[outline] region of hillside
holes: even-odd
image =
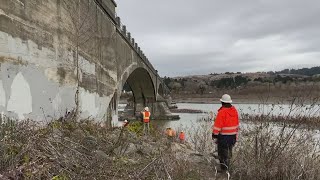
[[[207,101],[206,98],[211,98],[209,101],[212,101],[213,96],[220,96],[221,94],[228,93],[232,94],[235,98],[242,102],[244,101],[249,102],[255,102],[267,97],[269,101],[282,100],[287,100],[293,97],[309,95],[309,98],[317,98],[320,96],[319,92],[320,88],[320,67],[311,67],[313,68],[292,69],[288,69],[276,72],[271,71],[267,72],[256,72],[246,73],[236,72],[238,73],[228,72],[219,74],[213,73],[206,75],[183,76],[177,77],[165,77],[164,81],[171,90],[173,95],[173,98],[179,102],[184,100],[189,101],[198,101],[200,102]],[[204,97],[204,101],[200,99]]]
[[[310,76],[319,75],[320,73],[320,67],[318,66],[316,67],[309,68],[293,69],[285,69],[281,71],[280,71],[276,73],[283,74],[292,74],[303,75]]]

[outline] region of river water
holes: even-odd
[[[165,128],[170,127],[178,132],[181,130],[186,130],[187,137],[190,136],[200,129],[207,132],[209,134],[211,133],[211,129],[213,122],[204,122],[198,119],[209,118],[209,112],[212,111],[215,115],[222,104],[208,104],[186,103],[177,103],[178,109],[191,109],[202,110],[204,113],[173,113],[180,116],[180,120],[152,120],[151,124],[155,126],[160,130],[165,130]],[[266,114],[270,113],[274,115],[290,116],[301,115],[315,116],[320,117],[320,105],[313,105],[295,106],[280,104],[276,105],[246,104],[233,104],[238,110],[240,117],[240,130],[249,129],[253,128],[256,124],[249,122],[245,122],[241,121],[241,115],[248,114],[252,115],[257,114]],[[312,129],[314,130],[308,131],[314,139],[320,139],[320,131],[317,129]],[[279,132],[281,131],[282,127],[281,125],[274,123],[272,125],[273,129]],[[303,133],[304,129],[299,129],[301,130],[297,130],[295,134],[299,135],[299,134]],[[125,105],[120,105],[118,109],[124,109]],[[287,128],[287,130],[291,131],[291,128]],[[240,138],[241,136],[241,130],[240,132]]]
[[[285,116],[292,115],[290,116],[301,115],[320,116],[320,106],[318,105],[311,106],[311,105],[298,106],[294,106],[282,104],[275,105],[267,104],[269,105],[253,104],[233,104],[238,109],[240,116],[241,120],[241,115],[246,114],[254,115],[255,114],[266,114],[270,113],[274,115],[280,115]],[[180,120],[172,121],[167,121],[163,120],[159,121],[155,121],[154,123],[160,126],[167,127],[179,128],[183,127],[186,128],[190,128],[198,125],[199,121],[198,120],[202,118],[206,118],[209,116],[209,112],[212,111],[215,115],[222,104],[207,104],[185,103],[177,103],[178,109],[194,109],[201,110],[205,113],[199,113],[195,114],[191,113],[174,113],[180,115]],[[241,123],[242,126],[246,126],[249,124]]]
[[[186,132],[189,136],[200,129],[203,131],[204,130],[210,133],[213,122],[204,123],[198,119],[209,118],[209,113],[211,110],[215,114],[221,106],[221,104],[206,104],[184,103],[177,103],[178,109],[194,109],[201,110],[205,113],[194,114],[190,113],[174,113],[180,115],[180,120],[172,121],[158,120],[160,121],[153,121],[152,123],[157,126],[161,129],[165,129],[167,127],[172,127],[177,131],[182,130],[186,130],[189,132]],[[233,104],[238,109],[240,117],[240,129],[252,129],[256,124],[249,122],[245,122],[241,121],[241,115],[246,114],[252,114],[250,115],[259,114],[266,114],[270,113],[274,115],[292,116],[299,115],[304,115],[315,116],[320,117],[319,110],[320,108],[318,104],[313,106],[309,105],[300,106],[282,105],[284,104],[276,105],[271,105],[249,104]],[[320,131],[317,129],[313,129],[315,130],[308,131],[314,139],[320,139]],[[273,123],[272,125],[275,132],[280,132],[282,128],[280,124]],[[303,134],[305,131],[305,129],[300,129],[295,132],[296,135]],[[290,128],[285,128],[289,131],[293,129]],[[240,132],[240,140],[241,138],[241,130]],[[206,127],[202,127],[205,125]]]

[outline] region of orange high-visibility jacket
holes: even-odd
[[[172,137],[176,135],[175,131],[172,129],[167,129],[166,131],[166,135],[170,137]]]
[[[183,141],[185,140],[185,136],[184,132],[180,132],[179,137],[180,140]]]
[[[143,122],[145,123],[149,123],[150,121],[150,117],[151,113],[148,111],[144,111],[142,112],[143,116]]]
[[[223,135],[237,135],[239,127],[239,120],[238,113],[235,107],[233,106],[229,108],[223,107],[221,107],[218,111],[218,113],[215,121],[213,127],[213,134],[216,135],[220,134]]]

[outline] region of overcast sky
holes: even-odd
[[[320,0],[314,0],[116,0],[118,5],[117,10],[118,15],[136,40],[153,65],[159,72],[161,76],[173,76],[229,72],[247,72],[277,70],[288,68],[295,68],[320,66]]]

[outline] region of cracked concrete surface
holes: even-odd
[[[117,120],[117,106],[112,108],[110,104],[117,104],[119,91],[120,93],[123,85],[133,72],[137,74],[128,80],[135,87],[136,100],[141,104],[143,98],[156,99],[154,88],[157,82],[156,77],[148,66],[117,30],[110,18],[94,3],[89,3],[89,10],[79,17],[86,28],[91,28],[82,36],[75,36],[76,32],[70,15],[62,0],[48,0],[40,3],[36,0],[21,1],[17,0],[0,0],[0,111],[8,116],[19,119],[31,118],[40,121],[46,121],[64,116],[66,112],[75,108],[75,93],[78,80],[80,85],[80,109],[82,117],[91,117],[101,121],[105,119],[109,110],[115,124]],[[79,47],[79,63],[80,79],[76,79],[76,64],[75,47]],[[77,46],[77,42],[83,39],[85,43]],[[85,0],[81,0],[81,6],[85,6]],[[89,21],[83,17],[92,17]],[[114,4],[109,2],[105,4]]]

